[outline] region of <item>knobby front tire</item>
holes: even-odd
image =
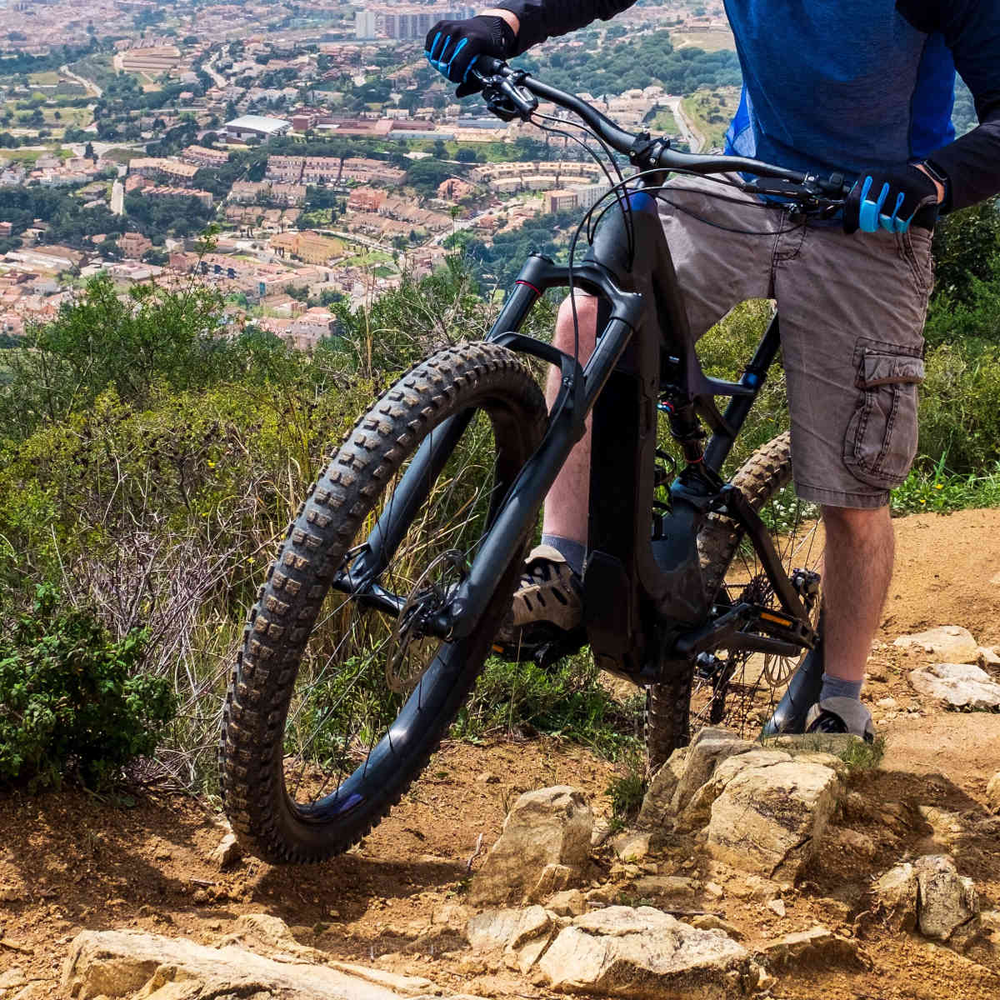
[[[252,612],[226,699],[220,750],[221,786],[226,812],[241,843],[269,862],[318,862],[349,849],[383,818],[425,766],[471,690],[512,597],[522,567],[523,545],[496,568],[496,588],[478,628],[469,638],[448,642],[405,630],[400,622],[422,601],[444,601],[479,548],[510,485],[540,441],[547,419],[544,399],[527,366],[512,351],[484,342],[445,349],[410,371],[362,418],[314,485],[291,526]],[[412,604],[397,615],[365,605],[330,585],[363,551],[378,517],[392,507],[395,486],[422,442],[455,414],[470,418],[456,447],[419,508],[406,519],[404,537],[377,583]]]

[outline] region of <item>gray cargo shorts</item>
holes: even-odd
[[[693,336],[700,337],[736,305],[751,298],[777,300],[791,421],[793,475],[797,494],[805,500],[838,507],[880,508],[889,502],[889,490],[905,481],[917,449],[917,387],[924,377],[922,333],[932,284],[931,233],[917,228],[906,234],[845,234],[837,225],[797,226],[784,209],[763,207],[754,197],[703,178],[681,177],[662,194],[678,207],[660,201],[661,218],[681,287]],[[763,235],[747,235],[723,230],[749,230]]]

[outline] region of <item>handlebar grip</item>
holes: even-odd
[[[501,75],[508,68],[507,63],[502,60],[488,55],[482,54],[477,57],[472,72],[480,78]]]

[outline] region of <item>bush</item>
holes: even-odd
[[[644,702],[641,697],[623,704],[615,699],[601,682],[601,672],[586,649],[581,655],[564,659],[554,666],[543,669],[532,663],[510,663],[494,658],[489,660],[471,696],[459,713],[454,729],[454,736],[471,739],[508,734],[531,736],[540,733],[563,737],[588,746],[602,755],[615,759],[634,751],[639,742]]]
[[[73,775],[92,788],[106,786],[126,764],[140,756],[153,754],[162,727],[174,717],[176,704],[168,681],[139,673],[146,636],[144,630],[133,630],[116,642],[93,614],[85,610],[60,607],[60,593],[50,585],[38,586],[32,610],[17,617],[0,638],[0,783],[25,782],[31,787],[59,784],[64,776]]]
[[[996,406],[1000,393],[1000,349],[993,347],[977,352],[966,343],[944,344],[927,351],[926,380],[920,390],[920,444],[921,464],[926,470],[946,455],[948,468],[955,473],[978,473],[993,466],[1000,456],[1000,411]]]
[[[640,747],[635,747],[625,754],[623,760],[623,773],[618,774],[607,788],[604,794],[609,798],[612,808],[612,824],[614,829],[621,829],[635,822],[639,814],[649,784],[647,775],[645,754]]]

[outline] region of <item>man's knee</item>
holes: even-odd
[[[576,321],[579,326],[581,346],[588,344],[592,345],[596,337],[597,314],[599,302],[597,297],[577,291],[575,295],[576,305]],[[560,305],[556,325],[555,344],[559,349],[572,351],[574,340],[574,317],[570,298],[568,295]]]
[[[862,509],[839,507],[824,505],[822,509],[822,518],[827,531],[841,536],[862,538],[882,534],[887,530],[892,531],[889,506]]]

